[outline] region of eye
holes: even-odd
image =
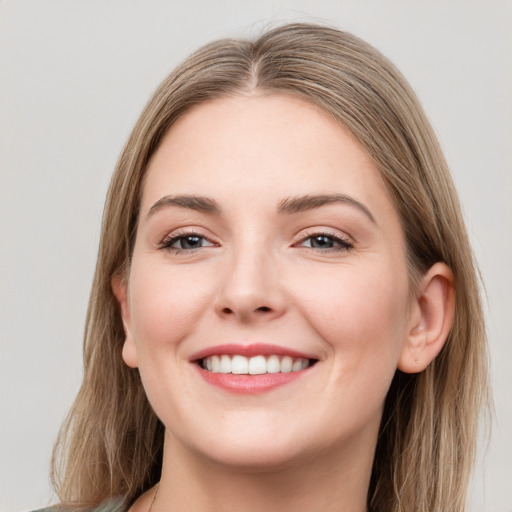
[[[184,234],[178,234],[170,237],[164,240],[161,245],[161,248],[166,249],[175,249],[178,251],[191,251],[210,246],[214,246],[215,244],[202,235],[195,233],[186,233]]]
[[[341,237],[328,233],[315,233],[304,238],[298,245],[303,247],[307,247],[318,250],[347,250],[353,247],[352,243]]]

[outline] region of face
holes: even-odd
[[[150,163],[144,186],[133,258],[127,282],[118,292],[127,336],[122,355],[129,366],[138,367],[150,402],[166,428],[166,445],[225,464],[249,467],[280,465],[325,453],[347,454],[364,446],[374,448],[385,397],[410,328],[409,288],[403,234],[398,215],[372,161],[349,133],[318,108],[302,100],[283,95],[222,98],[193,108],[169,130]]]

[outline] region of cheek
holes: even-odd
[[[197,326],[204,310],[211,301],[211,289],[212,279],[197,271],[191,272],[184,266],[177,268],[164,265],[153,265],[143,262],[139,263],[134,259],[130,279],[131,313],[133,332],[138,352],[144,352],[148,349],[163,348],[172,351],[179,347],[180,341],[187,337]]]
[[[374,371],[394,372],[399,353],[403,343],[406,329],[408,289],[407,278],[390,264],[385,266],[341,267],[313,275],[306,273],[302,274],[301,312],[311,326],[329,345],[337,361],[347,372],[350,368],[355,371],[372,365]]]

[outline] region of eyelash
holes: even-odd
[[[207,247],[216,245],[210,240],[202,234],[194,232],[184,232],[180,233],[176,233],[171,236],[164,239],[161,243],[159,248],[165,250],[173,250],[177,254],[185,252],[190,252],[205,247],[203,246],[194,248],[184,249],[186,248],[173,247],[173,243],[174,244],[181,240],[194,237],[199,239],[208,241],[209,243]]]
[[[313,250],[318,250],[322,252],[327,252],[346,251],[350,250],[354,247],[352,243],[347,239],[329,232],[313,232],[302,238],[295,246],[299,246],[308,240],[317,239],[321,237],[329,239],[339,245],[336,247],[329,247],[325,249],[321,249],[312,247],[306,247]]]
[[[328,232],[314,232],[302,238],[298,243],[294,244],[294,247],[298,247],[302,246],[307,248],[313,250],[317,250],[321,252],[328,252],[349,251],[355,246],[345,238]],[[182,232],[180,233],[176,233],[171,236],[164,239],[159,246],[160,249],[171,251],[172,249],[177,254],[194,251],[206,247],[216,246],[216,244],[200,233],[192,232]],[[173,247],[178,241],[193,237],[209,242],[206,246],[188,248]],[[306,241],[315,239],[321,238],[328,239],[333,243],[339,245],[336,247],[329,247],[322,249],[309,246],[303,246]]]

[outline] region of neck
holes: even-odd
[[[193,512],[262,512],[310,512],[317,509],[326,512],[365,512],[374,447],[351,447],[346,451],[334,450],[290,462],[278,467],[257,470],[223,465],[217,462],[203,458],[185,448],[167,433],[164,449],[164,462],[158,497],[151,512],[182,510]]]

